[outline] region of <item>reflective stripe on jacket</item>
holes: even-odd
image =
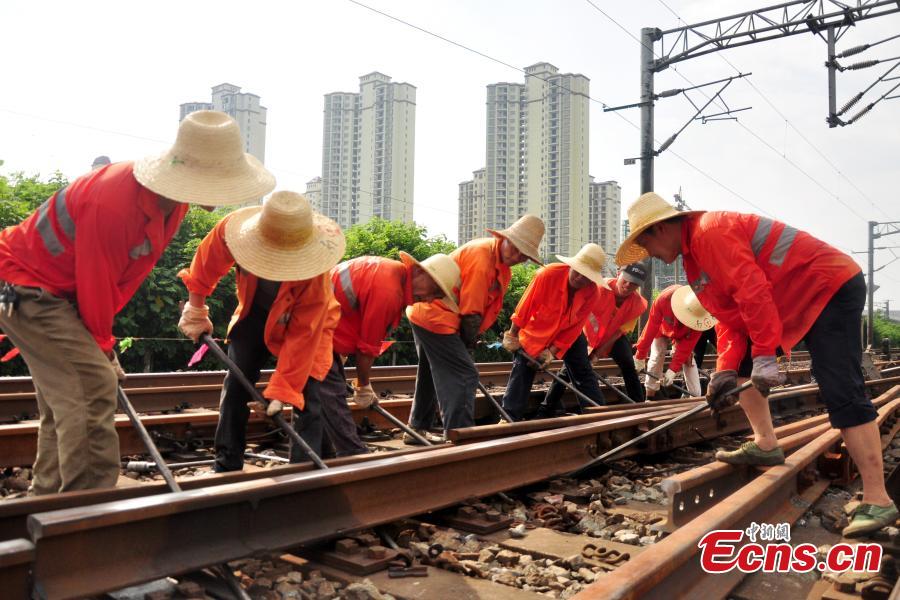
[[[646,309],[647,302],[637,289],[624,298],[620,306],[616,306],[616,296],[613,290],[616,283],[616,278],[606,278],[607,282],[612,289],[598,288],[598,295],[591,313],[583,329],[591,349],[600,347],[611,339],[630,332],[634,329],[637,320]]]
[[[682,324],[675,316],[671,306],[672,295],[681,285],[672,285],[663,290],[652,304],[648,321],[638,341],[635,356],[640,359],[647,359],[651,345],[654,339],[664,337],[676,343],[669,369],[678,372],[685,363],[689,361],[695,346],[700,337],[701,333]]]
[[[179,203],[167,217],[160,208],[157,194],[141,186],[133,176],[133,162],[123,162],[109,165],[78,178],[52,196],[20,224],[9,227],[0,233],[0,279],[18,285],[41,288],[56,296],[77,301],[80,318],[102,350],[111,351],[115,342],[112,332],[114,317],[128,302],[150,272],[181,223],[190,206]]]
[[[271,307],[265,324],[264,339],[267,348],[277,359],[275,370],[264,392],[264,397],[289,403],[302,409],[304,405],[302,390],[315,368],[321,373],[322,365],[327,364],[325,371],[331,366],[332,350],[330,337],[326,332],[329,323],[336,323],[336,306],[328,271],[307,280],[283,282]],[[204,296],[209,296],[220,280],[236,264],[224,238],[226,215],[200,243],[189,269],[183,269],[178,274],[189,291]],[[250,312],[258,280],[256,276],[238,267],[235,272],[238,304],[229,325],[228,331]]]
[[[479,332],[483,332],[493,325],[502,307],[504,295],[509,285],[511,274],[510,268],[502,263],[500,252],[501,238],[481,238],[470,241],[454,251],[449,255],[457,262],[461,272],[461,289],[453,288],[458,297],[460,310],[458,314],[446,308],[440,300],[429,303],[415,303],[407,314],[410,321],[418,326],[434,333],[443,334],[450,334],[458,332],[461,315],[478,314],[482,316]]]
[[[379,356],[382,342],[390,331],[398,325],[404,308],[412,302],[412,276],[409,268],[401,262],[381,257],[365,256],[343,262],[332,269],[331,276],[335,296],[340,303],[341,310],[340,321],[334,335],[334,348],[337,353],[347,355],[359,352],[371,356]]]
[[[748,337],[752,342],[752,356],[774,355],[779,346],[787,353],[803,338],[833,295],[842,285],[861,270],[852,258],[809,234],[778,221],[755,215],[730,212],[708,212],[685,217],[682,226],[682,254],[687,277],[703,306],[718,319],[718,369],[736,369],[746,352]]]
[[[552,345],[556,346],[558,350],[557,357],[561,357],[578,337],[595,303],[599,287],[592,282],[575,292],[571,304],[568,304],[568,284],[569,266],[561,263],[554,263],[539,269],[525,291],[511,318],[512,322],[520,328],[519,339],[524,350],[533,357]]]

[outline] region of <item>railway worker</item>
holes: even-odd
[[[326,328],[334,323],[336,305],[328,272],[340,259],[345,249],[344,235],[335,222],[313,211],[302,195],[287,191],[274,192],[262,206],[250,206],[226,215],[200,243],[189,269],[178,272],[189,292],[178,327],[185,335],[196,341],[202,334],[214,331],[205,301],[221,279],[235,264],[238,304],[228,329],[229,356],[252,383],[258,382],[262,368],[272,355],[277,357],[275,370],[263,394],[269,401],[267,415],[279,414],[285,402],[302,411],[304,407],[304,390],[313,367],[321,360],[330,366],[331,350],[328,346]],[[242,470],[251,397],[230,372],[224,381],[215,441],[217,472]]]
[[[597,299],[583,330],[587,343],[584,349],[591,362],[611,356],[621,371],[628,397],[637,402],[643,401],[643,391],[633,359],[631,345],[626,337],[636,326],[640,315],[647,309],[647,302],[640,293],[640,288],[646,277],[646,266],[640,262],[620,268],[616,278],[606,278],[610,290],[600,287]],[[560,401],[565,388],[554,379],[539,409],[539,416],[555,416],[560,413]],[[569,380],[567,371],[565,367],[558,373],[561,378]]]
[[[529,259],[540,264],[539,246],[544,233],[544,223],[539,217],[526,214],[505,230],[488,230],[492,237],[472,240],[454,251],[451,256],[460,268],[459,313],[439,300],[431,303],[416,303],[406,311],[411,324],[419,362],[410,423],[411,428],[423,433],[432,426],[438,404],[442,415],[445,436],[449,429],[474,426],[474,399],[478,376],[472,355],[479,335],[493,325],[502,307],[503,299],[511,278],[510,268]]]
[[[0,328],[20,350],[33,378],[40,415],[37,457],[34,465],[33,488],[36,495],[115,486],[119,474],[120,456],[114,421],[118,383],[125,378],[116,358],[112,330],[114,316],[127,304],[177,231],[190,203],[212,206],[245,202],[271,191],[275,179],[251,155],[243,153],[238,124],[222,112],[200,111],[187,116],[180,124],[175,144],[162,155],[108,165],[83,175],[53,195],[22,223],[0,232]]]
[[[603,276],[602,269],[607,256],[599,245],[590,243],[583,246],[574,257],[556,256],[562,262],[548,265],[539,270],[526,289],[511,318],[511,327],[503,336],[503,347],[515,355],[513,365],[503,401],[503,408],[518,422],[524,415],[536,368],[521,352],[527,353],[544,369],[555,357],[564,360],[570,378],[578,389],[599,404],[604,404],[604,398],[588,357],[586,337],[581,333],[602,289],[610,289]]]
[[[671,264],[681,254],[688,279],[704,306],[719,320],[717,369],[710,381],[706,399],[715,411],[737,400],[726,393],[749,376],[755,387],[740,394],[740,404],[752,426],[755,438],[734,452],[718,452],[717,459],[733,464],[774,465],[785,461],[774,432],[766,398],[771,388],[784,382],[775,360],[779,348],[788,351],[803,339],[812,359],[811,372],[816,379],[833,427],[841,430],[842,437],[860,472],[863,485],[863,498],[843,536],[858,537],[894,523],[899,513],[885,490],[880,439],[874,406],[866,396],[861,363],[860,323],[866,289],[860,267],[848,256],[811,235],[777,221],[755,215],[730,212],[680,212],[652,192],[635,201],[628,211],[632,232],[616,253],[619,264],[630,263],[650,255]]]
[[[701,393],[698,369],[693,357],[693,351],[702,332],[714,328],[716,321],[703,307],[690,287],[686,285],[671,285],[661,292],[652,305],[647,323],[637,343],[634,361],[637,371],[646,371],[645,384],[648,400],[653,399],[661,386],[671,386],[678,371],[682,372],[687,391],[693,397],[699,397]],[[663,367],[670,340],[674,345],[673,355],[668,369],[663,374]]]
[[[340,309],[333,344],[334,360],[321,384],[315,384],[321,397],[323,427],[338,457],[368,452],[357,433],[355,424],[346,401],[348,385],[344,372],[344,362],[350,354],[356,358],[356,379],[351,385],[353,402],[366,409],[377,399],[370,380],[372,364],[382,351],[382,342],[391,330],[399,324],[404,308],[416,302],[429,302],[441,298],[444,305],[456,309],[452,290],[460,282],[459,266],[447,254],[436,254],[420,262],[406,252],[399,252],[400,261],[376,256],[364,256],[343,262],[331,270],[331,281]]]

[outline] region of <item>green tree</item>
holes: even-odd
[[[398,259],[400,251],[404,251],[420,260],[437,253],[450,253],[457,247],[442,235],[428,238],[426,228],[415,224],[391,221],[376,217],[364,224],[355,225],[345,232],[347,242],[344,260],[367,255]]]

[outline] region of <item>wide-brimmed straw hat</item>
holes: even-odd
[[[407,265],[414,264],[425,270],[444,293],[444,297],[440,299],[447,308],[458,313],[459,309],[454,288],[458,288],[461,284],[461,271],[456,262],[449,256],[445,254],[435,254],[422,261],[419,261],[406,252],[400,251],[399,254],[402,262]]]
[[[143,158],[134,163],[134,176],[140,184],[158,194],[174,201],[212,206],[236,205],[260,199],[275,188],[275,179],[256,158],[244,151],[239,127],[236,121],[225,113],[214,111],[198,111],[187,115],[180,124],[174,145],[162,155]]]
[[[682,286],[673,293],[671,299],[671,305],[674,315],[681,323],[690,328],[697,331],[705,331],[714,327],[717,323],[717,319],[710,314],[702,305],[694,292],[689,285]]]
[[[508,239],[520,252],[538,264],[543,264],[540,258],[539,246],[545,231],[545,225],[539,217],[526,213],[508,228],[501,230],[486,229],[492,235]]]
[[[649,192],[640,196],[628,209],[628,219],[631,230],[628,237],[624,240],[618,249],[615,258],[617,265],[622,266],[642,260],[649,256],[646,250],[635,241],[638,236],[655,223],[674,217],[696,214],[703,211],[679,211],[654,192]]]
[[[344,234],[334,221],[313,211],[305,197],[295,192],[281,191],[272,194],[263,205],[243,208],[229,215],[225,227],[225,241],[235,260],[242,268],[259,277],[274,281],[293,281],[309,279],[331,269],[343,256],[345,248]]]
[[[584,245],[574,257],[568,257],[556,255],[557,259],[573,268],[575,271],[591,280],[596,284],[606,289],[610,288],[603,275],[602,268],[606,264],[607,258],[606,254],[600,246],[594,243],[589,243]]]

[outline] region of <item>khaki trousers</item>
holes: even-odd
[[[18,308],[11,317],[0,315],[0,327],[20,351],[32,375],[40,414],[37,455],[33,470],[33,487],[35,495],[115,486],[118,478],[120,461],[118,439],[114,423],[118,381],[110,362],[83,324],[73,304],[38,288],[14,286],[20,300]]]

